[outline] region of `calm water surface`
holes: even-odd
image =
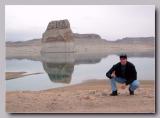
[[[44,90],[52,88],[61,87],[79,83],[83,82],[87,80],[98,79],[108,79],[105,75],[107,71],[111,68],[113,64],[117,63],[119,61],[119,57],[115,55],[109,55],[109,56],[102,58],[98,61],[94,62],[95,61],[88,61],[83,63],[82,59],[81,63],[75,63],[75,61],[67,58],[64,58],[64,61],[60,56],[57,62],[57,56],[55,60],[51,58],[45,60],[41,62],[42,61],[34,61],[25,59],[21,60],[14,59],[6,61],[6,71],[9,72],[19,72],[24,71],[30,73],[41,72],[44,74],[32,75],[23,77],[15,79],[9,80],[7,80],[6,85],[7,91],[14,91],[19,90],[17,91],[26,90],[35,91],[40,90]],[[130,57],[129,56],[128,61],[132,62],[135,66],[137,71],[138,76],[137,74],[139,80],[155,80],[155,58],[149,57]]]

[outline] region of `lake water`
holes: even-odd
[[[75,61],[79,59],[73,59],[72,55],[68,57],[67,56],[63,57],[59,56],[53,56],[45,58],[43,61],[36,61],[24,59],[20,60],[16,59],[8,60],[6,62],[6,71],[9,72],[24,72],[31,73],[42,72],[42,74],[32,75],[6,81],[6,90],[9,91],[15,91],[28,90],[33,91],[44,90],[53,88],[66,86],[74,84],[81,83],[88,80],[97,79],[104,79],[108,80],[108,79],[105,75],[108,70],[116,63],[119,62],[119,57],[115,55],[109,55],[109,56],[98,59],[95,60],[97,61],[91,60],[94,58],[92,58],[85,60],[84,59],[77,61]],[[155,58],[151,57],[130,57],[129,56],[128,61],[132,62],[135,66],[137,71],[137,76],[139,80],[155,80]]]

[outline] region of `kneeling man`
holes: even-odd
[[[122,54],[121,56],[120,54],[120,62],[114,65],[113,66],[106,74],[107,77],[110,78],[111,83],[112,93],[109,95],[113,96],[117,96],[118,95],[117,91],[116,82],[121,83],[123,84],[122,89],[125,89],[128,84],[129,86],[129,91],[130,95],[134,95],[134,91],[139,87],[139,81],[137,79],[137,74],[134,64],[130,63],[132,62],[127,61],[127,56],[126,54]]]

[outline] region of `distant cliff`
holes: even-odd
[[[92,39],[101,39],[100,35],[96,34],[83,34],[73,33],[73,37],[76,38],[81,39],[79,38]]]
[[[155,39],[155,37],[128,37],[120,39],[119,39],[116,41],[114,42],[119,43],[126,43],[124,44],[129,43],[146,43],[144,44],[150,43],[154,43]]]
[[[98,43],[114,43],[129,44],[154,44],[155,40],[155,38],[153,37],[128,37],[116,40],[117,41],[108,41],[104,39],[101,39],[99,35],[95,34],[80,34],[74,33],[75,42],[79,44],[83,43],[81,44],[83,44],[87,42],[87,44],[92,43],[90,44],[96,43],[98,46]],[[32,40],[24,41],[20,41],[14,42],[8,41],[6,42],[6,46],[21,46],[36,45],[41,45],[41,39],[34,39]]]

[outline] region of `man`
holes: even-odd
[[[139,87],[139,81],[137,79],[137,73],[135,67],[131,62],[127,61],[127,56],[126,54],[122,54],[121,56],[120,54],[120,62],[114,65],[113,66],[106,74],[107,77],[110,78],[111,83],[112,93],[109,95],[113,96],[117,96],[118,95],[117,92],[116,82],[124,84],[120,87],[123,89],[125,89],[127,85],[131,85],[129,87],[129,91],[130,95],[134,95],[134,91]]]

